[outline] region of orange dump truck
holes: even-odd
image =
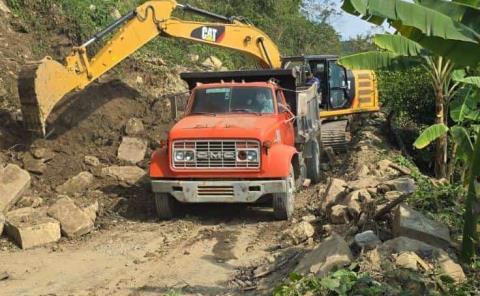
[[[254,71],[183,73],[182,78],[190,85],[191,95],[187,105],[185,116],[169,132],[168,141],[152,155],[150,174],[158,216],[162,219],[170,219],[174,216],[178,203],[255,203],[271,201],[276,219],[289,219],[293,214],[295,190],[308,178],[317,183],[320,178],[320,127],[318,86],[300,86],[294,70],[262,70]]]

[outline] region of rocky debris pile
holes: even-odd
[[[40,147],[44,142],[39,143],[29,151],[24,153],[20,158],[20,164],[23,164],[24,169],[15,164],[8,164],[0,169],[0,235],[4,233],[21,248],[26,249],[56,242],[63,236],[69,239],[75,239],[92,232],[95,228],[95,223],[102,206],[111,201],[105,199],[110,193],[112,186],[118,186],[123,189],[138,185],[143,186],[146,174],[144,169],[136,165],[143,163],[147,150],[147,141],[141,138],[144,134],[143,122],[135,117],[126,122],[124,129],[126,135],[118,147],[118,159],[104,159],[100,160],[98,156],[89,154],[82,156],[82,162],[73,164],[80,169],[79,173],[60,182],[47,187],[37,186],[46,178],[52,178],[51,166],[56,165],[58,152],[45,148]]]
[[[359,264],[361,270],[380,277],[399,269],[428,274],[436,270],[450,277],[457,283],[463,282],[466,278],[461,265],[457,264],[451,242],[449,229],[446,225],[430,219],[405,204],[406,197],[416,191],[415,181],[409,176],[410,170],[383,159],[373,169],[366,166],[361,167],[359,172],[352,174],[356,180],[348,181],[331,177],[325,190],[320,192],[320,200],[317,213],[321,216],[310,221],[328,220],[331,224],[322,225],[314,224],[311,232],[309,227],[305,227],[305,221],[295,223],[283,233],[282,239],[290,244],[296,245],[306,242],[310,237],[310,242],[305,245],[309,247],[320,241],[313,249],[307,252],[293,270],[301,274],[314,274],[318,277],[322,277],[335,268],[347,267],[354,261]]]

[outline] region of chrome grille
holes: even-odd
[[[246,140],[202,140],[192,141],[186,140],[184,141],[175,141],[173,144],[172,155],[173,167],[177,169],[210,169],[214,168],[227,169],[258,169],[260,166],[260,160],[256,161],[239,161],[237,158],[237,152],[243,149],[253,149],[257,150],[259,160],[261,157],[260,143],[258,141]],[[189,149],[195,151],[195,160],[190,162],[184,161],[177,161],[174,157],[174,151],[177,149]]]

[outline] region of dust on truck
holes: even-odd
[[[167,142],[153,154],[150,167],[150,177],[158,216],[162,219],[170,219],[174,217],[179,203],[246,203],[250,204],[271,202],[276,219],[291,219],[294,209],[295,192],[306,178],[318,183],[320,177],[320,138],[319,97],[317,85],[309,86],[299,85],[295,70],[263,70],[251,71],[184,73],[180,76],[188,83],[191,93],[183,119],[176,123],[170,131]]]

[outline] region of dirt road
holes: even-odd
[[[1,269],[9,272],[11,278],[0,282],[1,295],[161,295],[176,288],[182,289],[185,294],[192,293],[206,295],[229,295],[244,294],[231,283],[239,269],[257,265],[272,255],[271,250],[277,249],[279,234],[287,222],[273,221],[271,209],[219,205],[214,207],[202,206],[189,207],[184,218],[169,222],[155,222],[124,221],[108,230],[96,232],[84,238],[85,241],[61,242],[53,246],[24,251],[0,252]],[[260,284],[253,294],[266,294]]]

